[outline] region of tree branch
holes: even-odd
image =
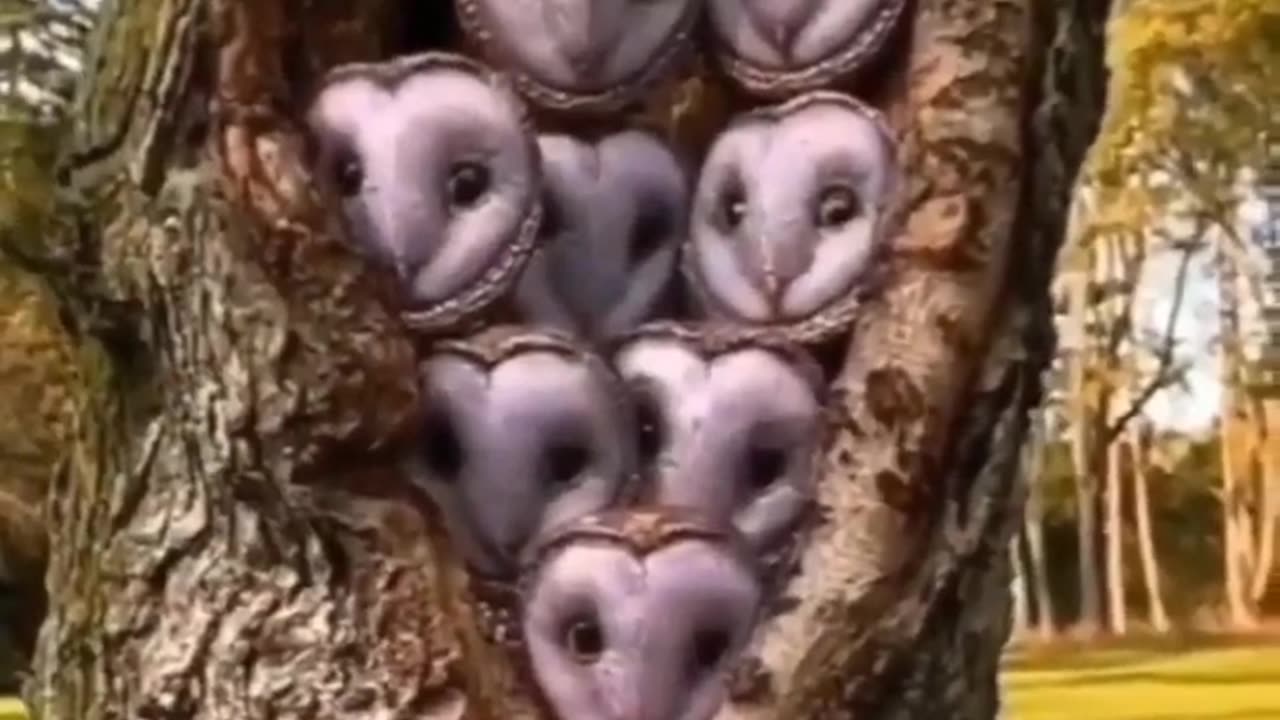
[[[1189,245],[1181,248],[1182,253],[1174,282],[1174,293],[1173,300],[1163,333],[1163,339],[1157,357],[1157,367],[1152,377],[1139,392],[1126,409],[1104,428],[1102,439],[1102,447],[1107,446],[1116,439],[1130,421],[1142,412],[1147,404],[1155,394],[1175,381],[1182,373],[1174,369],[1177,323],[1185,297],[1187,281],[1191,260],[1196,250],[1194,246]]]

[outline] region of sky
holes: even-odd
[[[1215,350],[1220,325],[1217,281],[1212,272],[1210,251],[1198,252],[1192,261],[1187,282],[1186,294],[1175,325],[1176,357],[1192,363],[1184,387],[1172,387],[1159,392],[1151,399],[1145,413],[1157,426],[1194,434],[1210,430],[1217,416],[1222,394],[1218,361]],[[1181,253],[1164,250],[1150,260],[1138,287],[1138,323],[1153,332],[1163,332],[1174,301],[1174,283]]]

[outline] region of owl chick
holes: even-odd
[[[613,364],[632,392],[637,413],[638,453],[647,496],[657,503],[694,508],[719,522],[732,522],[757,553],[775,550],[784,543],[812,505],[824,442],[823,406],[826,393],[820,366],[803,350],[771,335],[654,322],[625,337],[612,355]]]
[[[522,574],[523,632],[530,662],[539,686],[561,720],[709,720],[726,698],[725,679],[748,644],[760,613],[762,591],[748,555],[725,533],[701,517],[672,508],[638,508],[587,517],[538,543]]]
[[[793,337],[814,340],[845,330],[884,238],[883,214],[899,181],[893,138],[876,112],[846,95],[820,91],[736,118],[714,142],[703,165],[695,192],[685,259],[688,281],[710,315],[748,324],[786,327]]]
[[[409,457],[409,473],[440,508],[448,532],[466,562],[481,575],[496,577],[510,575],[521,548],[537,533],[610,505],[625,491],[634,475],[634,447],[625,402],[621,400],[617,380],[602,360],[582,350],[566,336],[498,326],[465,340],[439,341],[422,366],[423,390],[428,409],[417,451]]]
[[[676,272],[678,254],[686,233],[689,184],[677,158],[659,138],[646,132],[630,130],[607,136],[594,143],[563,135],[545,135],[539,140],[543,162],[544,206],[541,248],[530,262],[516,290],[516,303],[526,321],[555,327],[584,338],[599,340],[631,329],[653,316],[668,297]]]
[[[480,44],[491,61],[511,74],[527,97],[540,106],[563,111],[612,111],[631,101],[674,68],[683,54],[692,50],[691,33],[702,8],[702,0],[456,0],[461,24],[468,35]]]
[[[906,0],[707,0],[715,52],[728,75],[747,91],[761,96],[779,98],[833,86],[860,70],[876,57],[904,14]]]
[[[319,179],[339,196],[350,237],[376,259],[397,272],[415,309],[412,315],[417,325],[446,326],[481,310],[510,290],[533,248],[540,216],[540,157],[518,96],[499,75],[464,57],[442,53],[429,53],[384,63],[348,65],[329,74],[307,114]]]

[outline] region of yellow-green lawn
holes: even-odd
[[[1187,649],[1130,649],[1082,650],[1038,658],[1032,652],[1007,663],[1003,678],[1008,720],[1280,720],[1280,645]]]
[[[20,702],[12,699],[0,698],[0,720],[21,720],[26,717]]]

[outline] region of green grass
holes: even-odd
[[[16,699],[6,698],[0,698],[0,720],[24,720],[26,716],[22,703]]]
[[[1009,720],[1280,720],[1280,643],[1264,646],[1208,647],[1127,647],[1047,653],[1028,651],[1008,663],[1003,677]]]

